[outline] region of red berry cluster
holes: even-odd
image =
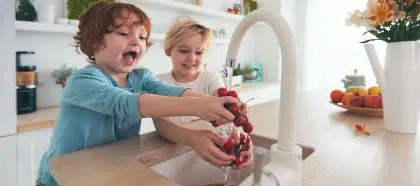
[[[235,160],[232,161],[230,165],[231,166],[236,164],[237,166],[244,162],[249,157],[244,157],[240,156],[240,153],[244,151],[248,151],[249,149],[249,145],[251,142],[250,136],[243,134],[241,134],[240,137],[240,142],[239,144],[235,144],[233,138],[229,138],[226,142],[226,143],[221,146],[217,144],[216,145],[219,149],[229,155],[233,155],[236,157]]]
[[[237,104],[225,104],[224,107],[228,110],[234,115],[235,115],[235,119],[233,121],[236,127],[242,127],[244,132],[247,133],[251,133],[253,129],[253,125],[249,122],[248,117],[247,115],[242,113],[242,108]],[[229,96],[234,97],[238,99],[238,95],[236,91],[228,91],[228,89],[226,88],[220,88],[219,87],[218,92],[219,97]],[[219,125],[214,122],[211,122],[214,127],[218,127]]]

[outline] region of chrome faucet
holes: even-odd
[[[232,69],[236,67],[236,59],[239,46],[247,30],[257,22],[265,22],[273,29],[279,42],[281,52],[282,66],[281,91],[280,98],[278,138],[278,142],[271,147],[270,151],[271,155],[271,162],[265,166],[264,170],[273,174],[282,186],[300,186],[302,159],[302,148],[295,143],[296,139],[296,114],[298,87],[298,65],[297,46],[294,35],[288,23],[280,13],[276,10],[268,8],[259,8],[246,15],[239,23],[235,29],[229,44],[225,66],[228,68],[228,88],[231,88]],[[258,122],[254,126],[258,128]]]

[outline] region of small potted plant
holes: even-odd
[[[80,68],[78,67],[74,68],[66,65],[67,64],[64,64],[60,67],[61,68],[52,72],[52,76],[56,79],[56,83],[61,85],[64,88],[66,86],[66,82],[67,78],[68,77],[76,70]]]
[[[232,78],[231,82],[232,82],[231,86],[236,86],[241,84],[244,80],[245,79],[255,79],[256,75],[256,70],[250,67],[249,66],[243,69],[241,67],[239,63],[238,66],[238,67],[233,69]],[[225,83],[227,83],[227,69],[225,68],[222,72]]]

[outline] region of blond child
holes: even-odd
[[[184,19],[176,22],[167,32],[164,41],[164,50],[166,55],[171,58],[173,68],[169,72],[157,75],[158,78],[164,82],[170,85],[180,86],[191,89],[204,95],[206,95],[218,97],[218,89],[225,86],[222,78],[219,73],[210,71],[202,71],[203,61],[206,54],[208,54],[213,39],[212,30],[191,19]],[[171,118],[179,123],[184,123],[199,119],[198,117],[192,116],[176,116]],[[247,166],[253,161],[252,146],[248,151],[243,154],[248,157],[246,162],[238,167],[236,168],[242,168]],[[235,127],[232,133],[232,136],[238,144],[239,142],[239,131]],[[242,104],[245,115],[247,111],[246,104]],[[158,130],[159,126],[156,127]]]
[[[76,48],[81,50],[89,59],[92,64],[74,73],[68,78],[66,86],[63,91],[59,110],[54,128],[50,146],[41,160],[37,184],[52,186],[57,185],[49,170],[49,161],[53,157],[139,135],[142,118],[151,117],[156,118],[157,123],[163,123],[174,126],[173,122],[159,117],[192,115],[208,121],[217,120],[221,125],[225,121],[232,121],[235,117],[222,106],[226,103],[236,103],[236,99],[232,97],[219,98],[200,94],[186,88],[164,84],[152,75],[151,71],[145,68],[135,68],[151,44],[149,40],[151,22],[147,15],[140,9],[130,4],[120,3],[99,2],[91,6],[80,18],[79,30],[74,38],[76,42]],[[218,149],[211,146],[213,141],[223,143],[225,139],[220,136],[213,136],[210,132],[190,130],[178,127],[178,131],[183,135],[173,133],[168,137],[174,136],[175,141],[190,145],[201,151],[197,152],[208,162],[219,166],[228,164],[236,157],[226,155],[219,152],[214,154]]]

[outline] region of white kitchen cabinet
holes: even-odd
[[[17,141],[17,137],[16,135],[12,135],[10,136],[0,137],[0,148],[1,146],[0,153],[0,185],[3,186],[16,186],[18,181],[17,150],[16,151]]]
[[[18,174],[19,179],[18,184],[20,186],[34,186],[36,182],[39,165],[41,159],[45,151],[47,150],[50,143],[50,139],[52,132],[52,128],[47,128],[45,129],[39,130],[22,133],[19,133],[17,139]]]

